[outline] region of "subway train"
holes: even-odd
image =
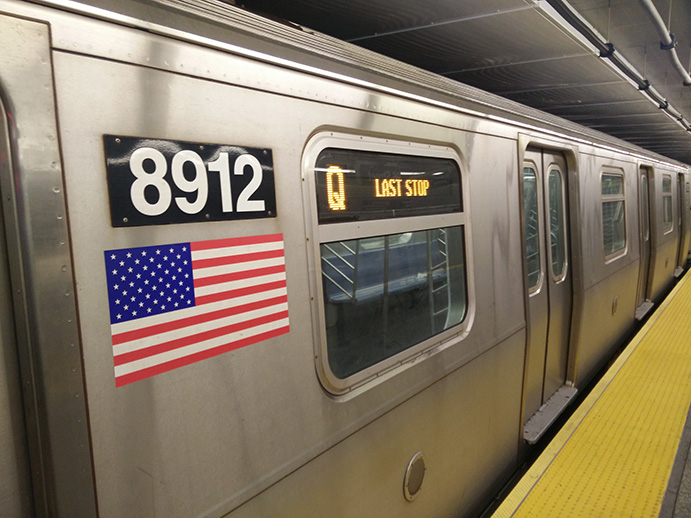
[[[683,272],[689,255],[690,167],[603,134],[288,23],[266,19],[216,0],[155,0],[126,2],[53,0],[26,2],[0,0],[0,200],[1,387],[0,392],[0,516],[205,517],[395,517],[476,516],[528,455],[532,446],[605,364]]]

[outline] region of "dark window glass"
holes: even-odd
[[[550,239],[552,268],[552,273],[555,278],[562,277],[566,269],[566,232],[564,222],[564,192],[561,172],[558,170],[552,170],[549,174],[548,182],[549,190]]]
[[[527,280],[529,290],[536,289],[540,282],[540,265],[541,263],[539,241],[539,221],[537,179],[535,171],[531,168],[526,167],[523,171],[523,199],[525,219],[525,240],[527,271]]]
[[[672,229],[673,223],[672,187],[672,181],[670,176],[666,175],[662,179],[663,211],[663,230],[668,231]]]
[[[328,361],[331,370],[336,377],[343,379],[428,339],[462,321],[466,314],[467,300],[465,270],[464,233],[462,226],[457,226],[320,244],[322,276],[327,338]]]
[[[610,256],[624,249],[626,245],[626,230],[625,205],[623,175],[603,174],[601,182],[602,192],[603,249],[605,257]]]

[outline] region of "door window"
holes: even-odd
[[[566,259],[566,242],[564,196],[564,184],[561,171],[557,169],[552,169],[549,174],[548,183],[548,188],[550,232],[550,248],[552,272],[555,282],[563,279],[566,273],[567,262]]]
[[[532,167],[525,167],[523,171],[523,198],[525,221],[525,242],[527,273],[527,284],[530,294],[538,289],[541,281],[541,266],[539,236],[538,184],[537,175],[535,171]]]
[[[624,178],[623,174],[603,174],[601,180],[601,191],[603,234],[603,245],[604,255],[606,259],[617,257],[625,254],[626,239],[625,197],[624,192]]]
[[[662,181],[662,191],[663,213],[663,231],[666,233],[671,231],[673,227],[673,216],[672,193],[672,183],[671,176],[665,174]]]

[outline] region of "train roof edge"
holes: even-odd
[[[341,79],[351,79],[362,86],[381,87],[386,92],[445,107],[455,107],[458,111],[544,131],[546,127],[553,132],[585,143],[614,148],[624,153],[655,161],[688,168],[688,164],[683,163],[619,138],[506,98],[425,70],[285,20],[277,20],[244,9],[222,0],[134,0],[116,3],[108,0],[30,0],[30,1],[185,40],[185,34],[203,37],[205,41],[191,41],[212,46],[214,40],[234,46],[238,50],[246,43],[245,49],[257,51],[282,58],[279,65],[316,74],[320,71],[338,75]],[[234,31],[233,38],[225,31],[230,28]],[[167,33],[166,28],[183,32]],[[257,44],[257,37],[267,46]]]

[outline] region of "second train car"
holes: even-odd
[[[262,18],[216,0],[103,2],[0,0],[0,185],[2,212],[0,268],[2,379],[0,398],[0,508],[10,516],[188,517],[193,516],[373,516],[474,516],[521,462],[530,446],[607,360],[684,269],[689,251],[689,168],[625,142],[326,37]]]

